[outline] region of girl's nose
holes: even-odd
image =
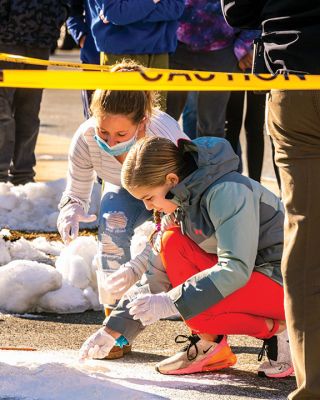
[[[152,202],[146,201],[144,199],[144,204],[147,210],[152,210],[154,208],[151,203]]]

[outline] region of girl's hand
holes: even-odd
[[[93,334],[85,341],[80,349],[79,354],[80,360],[91,359],[102,359],[106,357],[115,343],[115,338],[110,335],[106,331],[104,326],[97,331]]]
[[[158,294],[152,294],[140,295],[138,298],[127,304],[127,308],[130,308],[129,313],[133,315],[133,319],[138,320],[139,318],[144,326],[149,325],[155,322],[160,319],[176,315],[178,311],[173,302],[167,294],[163,292]]]

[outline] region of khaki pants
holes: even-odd
[[[101,65],[112,65],[118,62],[120,62],[124,59],[130,59],[135,61],[148,68],[162,68],[167,69],[169,66],[169,57],[167,53],[159,54],[131,54],[133,55],[125,54],[119,54],[121,55],[101,53],[101,57],[100,62]],[[159,99],[160,107],[162,111],[166,111],[166,104],[167,92],[163,91],[159,92]]]
[[[269,93],[268,100],[267,125],[274,142],[276,153],[276,162],[280,170],[282,189],[282,196],[286,210],[284,254],[283,255],[282,268],[285,284],[285,309],[298,389],[289,395],[290,400],[313,400],[320,399],[320,260],[319,253],[320,235],[320,91],[280,91],[276,90]]]

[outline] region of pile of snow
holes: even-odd
[[[58,180],[49,182],[29,183],[25,185],[14,186],[10,183],[6,183],[0,182],[0,228],[8,228],[14,230],[41,231],[56,231],[56,223],[59,212],[57,207],[66,186],[66,179],[60,179]],[[101,185],[95,183],[91,199],[90,213],[94,214],[98,213],[101,189]],[[97,222],[82,225],[88,227],[96,227]]]
[[[6,241],[0,237],[0,264],[4,265],[0,269],[0,309],[6,312],[17,313],[38,312],[71,313],[83,312],[90,309],[97,310],[101,308],[98,300],[96,276],[95,272],[96,268],[93,261],[98,249],[97,240],[92,236],[79,237],[66,247],[60,242],[48,242],[43,236],[32,241],[28,241],[22,238],[14,242]],[[57,256],[55,260],[52,256]]]
[[[95,257],[98,250],[98,244],[96,238],[92,236],[83,236],[79,237],[66,246],[61,242],[55,241],[48,242],[43,236],[28,242],[24,237],[14,242],[5,241],[3,237],[10,236],[9,230],[1,230],[0,235],[0,311],[12,313],[49,312],[56,313],[79,313],[89,310],[98,310],[102,307],[99,303],[97,286]],[[131,252],[133,257],[142,251],[153,225],[149,222],[138,228],[132,242]]]

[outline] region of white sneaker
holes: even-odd
[[[275,335],[269,339],[265,339],[260,353],[258,359],[260,362],[265,353],[268,357],[268,361],[263,362],[258,369],[258,375],[262,377],[275,378],[282,378],[294,375],[294,370],[290,351],[289,340],[287,330],[277,335]]]
[[[173,356],[164,360],[156,365],[156,369],[159,373],[170,375],[191,374],[201,372],[215,371],[230,367],[235,364],[237,360],[227,342],[227,337],[223,336],[219,337],[220,341],[218,343],[202,339],[197,335],[194,334],[189,336],[179,335],[175,338],[176,343],[189,343],[183,349]]]

